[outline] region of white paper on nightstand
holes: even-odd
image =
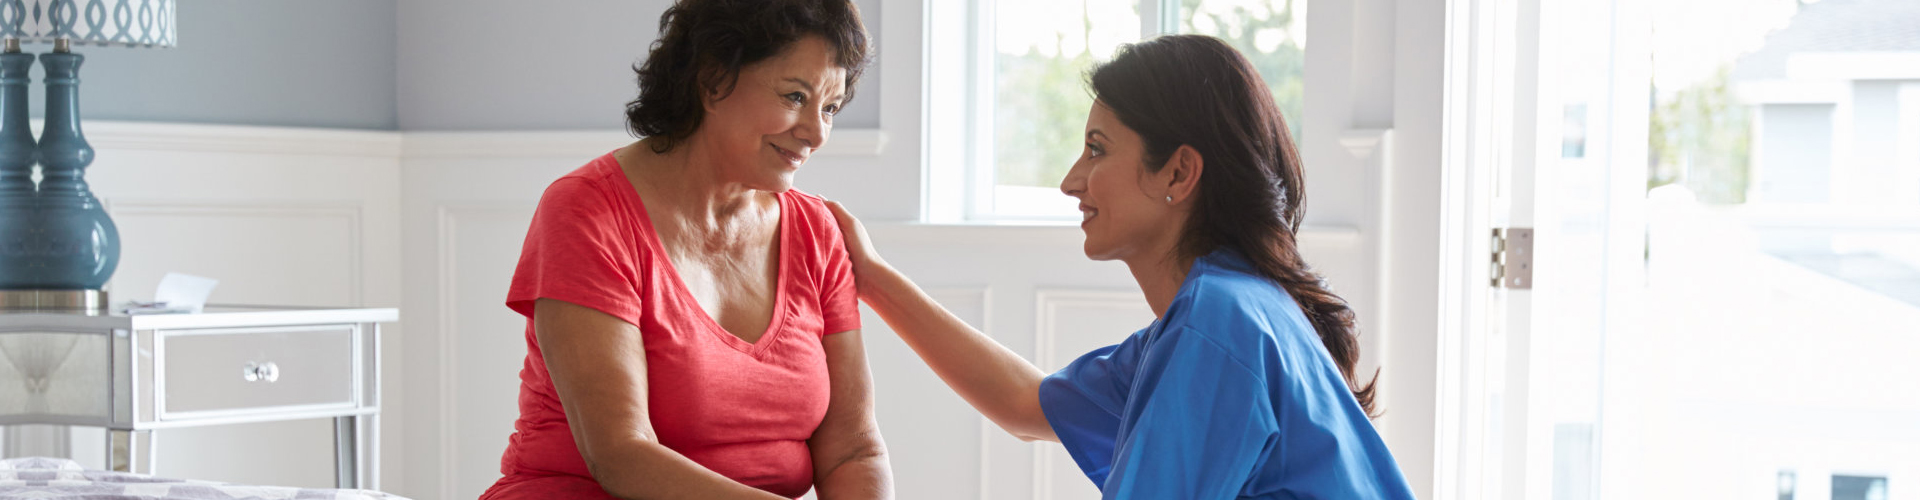
[[[160,281],[155,296],[155,303],[163,304],[165,309],[177,311],[181,310],[192,313],[202,312],[209,296],[219,281],[215,279],[169,272]]]

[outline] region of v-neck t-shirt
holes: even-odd
[[[807,442],[828,411],[830,387],[823,343],[826,335],[860,328],[854,279],[839,227],[821,199],[795,190],[779,193],[778,267],[771,321],[757,341],[750,343],[720,327],[700,306],[674,271],[633,185],[610,152],[557,180],[546,190],[536,210],[505,303],[528,319],[524,336],[527,352],[520,376],[519,416],[502,461],[503,478],[487,496],[500,499],[545,497],[545,493],[518,483],[543,479],[592,480],[574,440],[534,333],[534,302],[542,297],[589,307],[638,326],[646,355],[649,420],[660,443],[705,467],[738,482],[792,498],[810,490],[814,471]]]

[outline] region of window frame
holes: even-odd
[[[1023,213],[998,210],[994,134],[997,86],[995,24],[998,0],[968,0],[957,2],[927,2],[927,61],[963,61],[958,64],[927,64],[927,98],[922,107],[926,133],[924,164],[928,170],[923,187],[922,221],[933,223],[1012,223],[1017,224],[1073,222],[1070,214]],[[1140,17],[1140,40],[1179,31],[1181,0],[1135,0]],[[951,100],[942,96],[959,96]]]

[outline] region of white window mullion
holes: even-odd
[[[974,209],[969,184],[973,170],[970,155],[972,147],[971,122],[974,69],[971,62],[978,31],[973,25],[975,2],[928,2],[927,53],[928,61],[947,61],[952,62],[926,65],[923,110],[925,114],[925,157],[927,176],[923,187],[927,202],[923,209],[923,219],[932,222],[955,222],[971,218]]]
[[[970,69],[967,100],[970,104],[965,119],[966,163],[968,167],[966,190],[967,215],[970,220],[990,218],[994,211],[994,193],[997,182],[994,137],[997,80],[998,76],[995,66],[997,0],[977,0],[971,10],[968,62]]]

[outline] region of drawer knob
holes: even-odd
[[[277,365],[272,362],[256,363],[250,361],[243,371],[243,378],[248,382],[263,381],[270,383],[277,381],[279,375]]]

